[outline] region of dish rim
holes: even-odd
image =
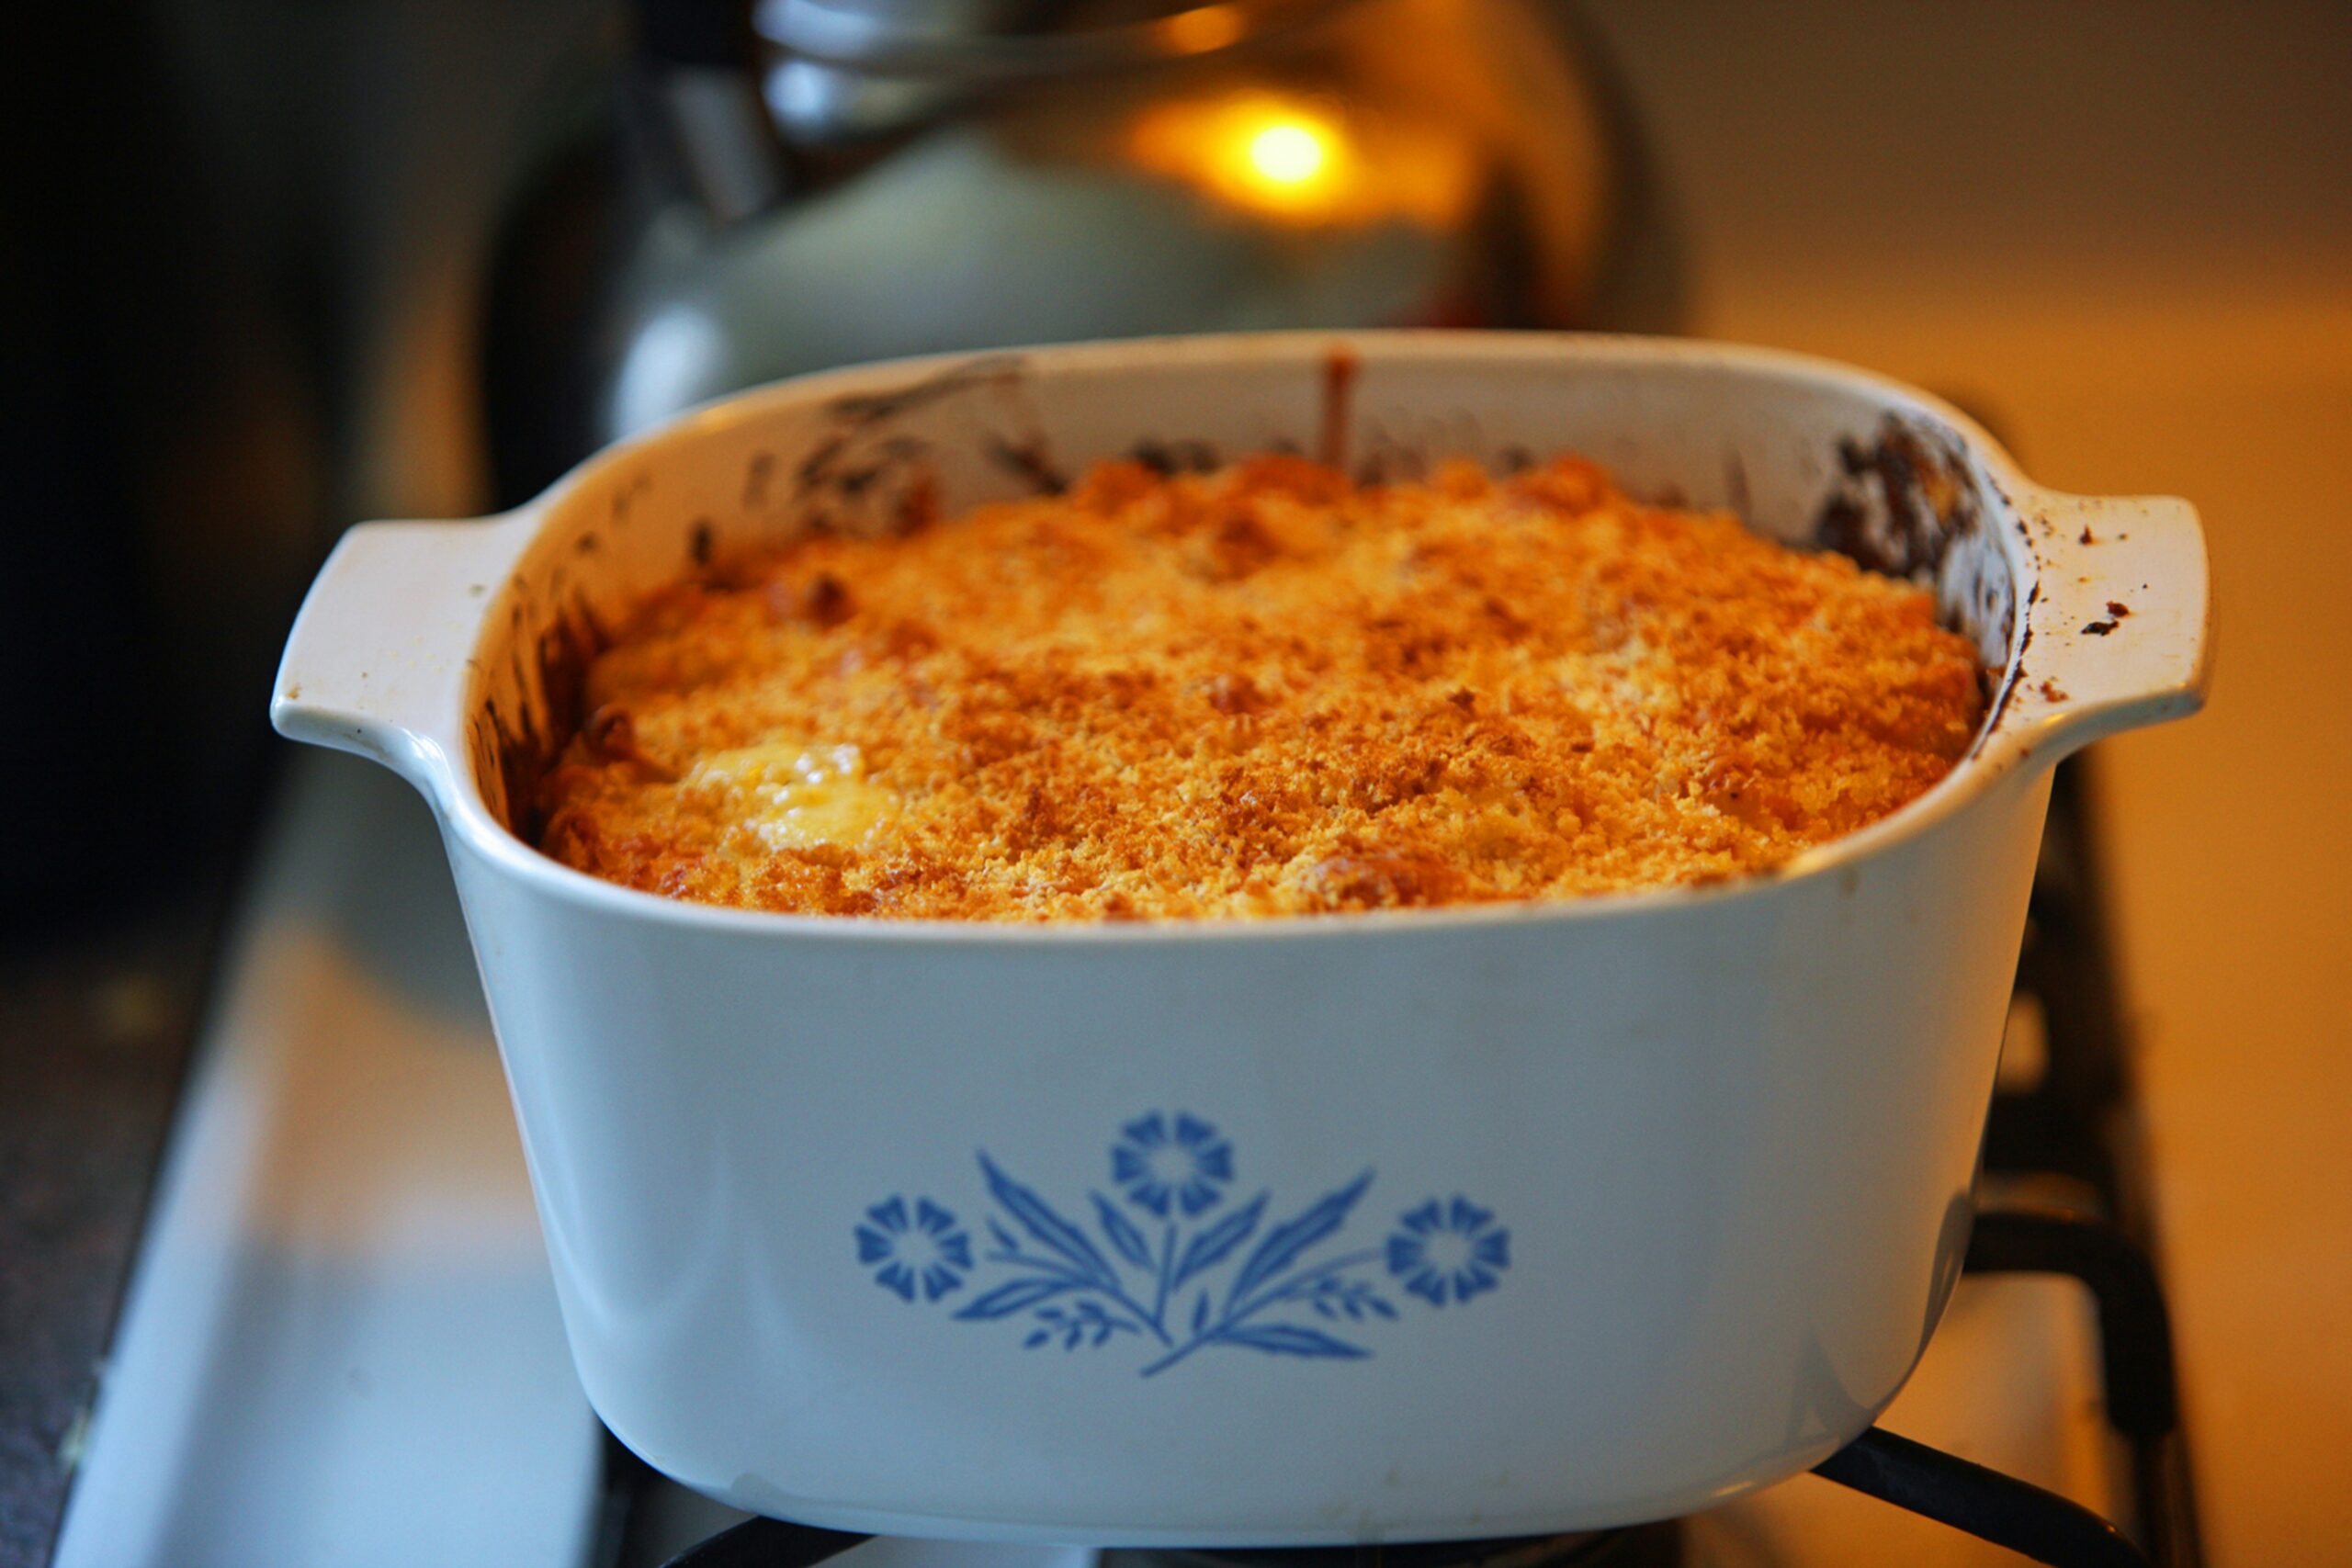
[[[1812,380],[1940,423],[1983,472],[2006,513],[1983,520],[1997,531],[2015,606],[2007,657],[1971,748],[1937,784],[1884,818],[1762,870],[1704,883],[1677,883],[1555,898],[1277,916],[1217,915],[1125,921],[1010,921],[754,910],[678,899],[611,883],[549,857],[501,821],[483,797],[474,763],[433,737],[410,732],[411,745],[431,757],[429,794],[447,831],[488,863],[575,908],[739,936],[978,946],[1152,945],[1272,938],[1283,941],[1355,940],[1601,919],[1661,918],[1732,905],[1845,874],[1929,831],[2005,781],[2064,732],[2091,728],[2085,713],[2052,712],[2027,719],[2009,705],[2032,634],[2041,579],[2054,564],[2024,520],[2086,502],[2032,481],[1989,431],[1944,400],[1886,376],[1813,355],[1770,347],[1611,333],[1366,329],[1159,336],[912,356],[803,375],[718,398],[599,449],[526,503],[482,523],[528,527],[525,552],[573,497],[610,471],[698,434],[759,420],[774,410],[883,391],[986,364],[1012,362],[1040,375],[1208,363],[1324,365],[1337,353],[1355,355],[1358,365],[1598,360],[1626,366],[1689,366]],[[2207,661],[2201,648],[2186,693],[2147,692],[2133,724],[2191,712],[2201,701]],[[457,704],[461,724],[477,704],[474,657]],[[489,630],[503,592],[482,598],[474,647]]]

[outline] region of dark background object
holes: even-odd
[[[0,159],[0,679],[11,712],[0,731],[0,817],[12,826],[0,931],[18,939],[44,934],[216,871],[223,829],[253,789],[265,729],[253,697],[310,563],[319,506],[314,400],[285,317],[211,188],[151,15],[141,6],[103,4],[54,9],[38,46],[0,49],[0,102],[9,121]]]
[[[0,902],[0,1562],[43,1562],[66,1483],[65,1454],[96,1372],[188,1041],[226,877],[266,766],[267,734],[258,697],[319,537],[321,462],[311,376],[286,305],[216,186],[152,7],[103,2],[13,17],[0,56],[0,820],[8,824]]]

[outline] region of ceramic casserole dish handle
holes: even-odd
[[[2056,746],[2048,761],[2109,734],[2188,716],[2202,704],[2210,669],[2209,565],[2198,513],[2186,501],[2163,497],[2084,497],[2035,489],[2019,497],[2019,524],[2030,533],[2038,567],[2029,640],[2010,671],[2018,700],[2042,717],[2019,738],[2028,748]]]
[[[538,512],[528,507],[501,517],[457,522],[374,522],[349,528],[322,566],[290,632],[271,705],[272,724],[288,739],[368,756],[393,769],[436,803],[459,779],[446,739],[459,731],[469,660],[481,638],[484,604],[500,589],[537,527]]]

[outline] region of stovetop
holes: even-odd
[[[578,1387],[565,1348],[487,1020],[430,817],[389,774],[316,753],[292,768],[181,1111],[54,1561],[59,1567],[530,1563],[537,1568],[629,1568],[661,1562],[742,1520],[652,1474],[605,1434]],[[1991,1532],[2049,1529],[2051,1515],[1948,1467],[1940,1454],[1984,1466],[2122,1523],[2165,1565],[2199,1562],[2161,1300],[2147,1263],[2142,1168],[2079,775],[2061,771],[1990,1132],[1971,1265],[1920,1366],[1870,1443],[1804,1476],[1581,1560],[1714,1568],[1885,1563],[1947,1568],[2018,1561],[2006,1551],[1864,1494],[1894,1490]],[[757,1526],[703,1551],[702,1564],[835,1561],[846,1568],[1209,1568],[1232,1560],[899,1540],[849,1541]],[[1538,1568],[1567,1568],[1573,1556],[1518,1551]]]

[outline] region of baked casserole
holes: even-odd
[[[546,853],[602,879],[684,899],[757,909],[892,918],[1033,922],[1245,917],[1559,897],[1751,874],[1884,817],[1935,784],[1966,751],[1984,712],[1976,648],[1938,624],[1928,591],[1753,535],[1732,515],[1637,503],[1593,463],[1569,457],[1499,479],[1464,461],[1441,466],[1426,482],[1364,484],[1302,457],[1266,454],[1204,473],[1169,473],[1128,460],[1099,464],[1067,493],[989,505],[886,539],[809,534],[772,553],[725,560],[650,597],[588,669],[586,721],[541,784]]]

